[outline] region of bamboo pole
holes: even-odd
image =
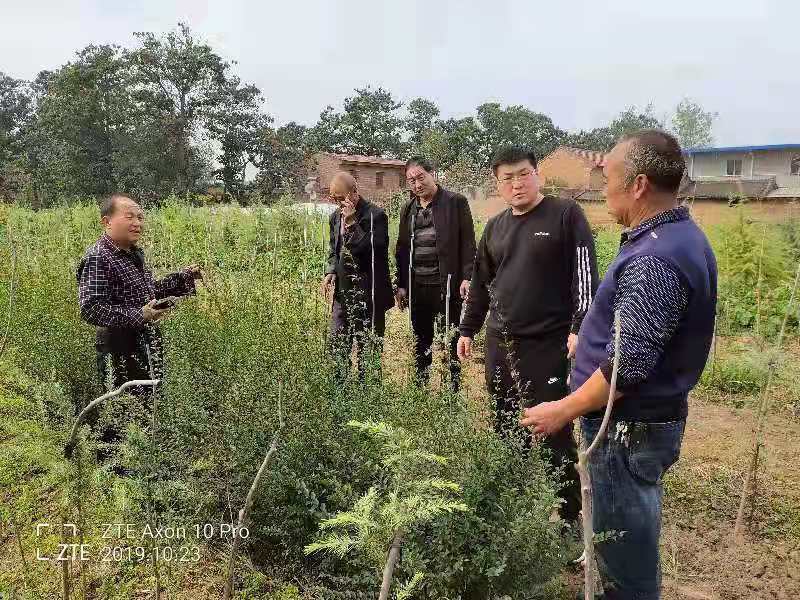
[[[414,208],[412,205],[411,210],[412,210],[410,226],[410,242],[409,257],[407,290],[408,306],[408,318],[409,328],[413,329],[411,313],[412,311],[412,271],[415,234],[414,230],[415,224],[415,217]]]

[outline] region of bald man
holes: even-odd
[[[364,374],[363,353],[371,330],[377,339],[379,352],[385,329],[385,313],[393,304],[393,296],[389,276],[388,253],[388,219],[385,211],[360,196],[356,181],[349,173],[338,172],[330,183],[330,200],[339,207],[330,217],[329,251],[326,272],[322,285],[322,294],[333,296],[331,324],[331,346],[340,367],[340,378],[350,372],[349,356],[355,341],[357,348],[359,376]]]

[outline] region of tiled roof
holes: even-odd
[[[397,159],[385,158],[377,156],[353,155],[346,154],[324,153],[328,156],[334,157],[344,163],[369,164],[386,166],[405,167],[405,161]]]
[[[775,189],[768,193],[767,198],[800,198],[800,186],[796,186],[794,187],[782,187]]]
[[[550,156],[561,150],[568,152],[587,162],[591,163],[594,166],[600,166],[605,156],[605,153],[598,151],[565,146],[559,146],[552,152],[543,158],[542,160],[544,160]]]
[[[727,199],[733,195],[740,195],[750,198],[766,198],[770,192],[776,188],[775,177],[752,178],[726,177],[715,177],[692,180],[685,179],[678,194],[679,198],[712,199]]]

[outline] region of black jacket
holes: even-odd
[[[336,274],[336,293],[338,297],[345,288],[350,288],[350,282],[363,290],[368,306],[371,306],[372,290],[372,269],[373,253],[370,238],[374,239],[375,309],[386,312],[393,304],[393,295],[390,280],[388,258],[388,219],[384,210],[360,196],[356,209],[356,222],[341,236],[341,209],[337,209],[329,218],[330,235],[326,274]],[[349,260],[348,254],[353,258]]]
[[[446,293],[447,276],[451,273],[451,298],[458,298],[458,290],[462,280],[471,280],[472,276],[476,248],[473,221],[468,201],[463,195],[447,190],[439,186],[432,204],[433,218],[436,231],[436,245],[439,261],[439,269],[442,290]],[[415,213],[413,209],[417,198],[412,194],[410,199],[401,210],[398,237],[395,250],[397,269],[396,283],[398,288],[409,289],[409,266],[411,246],[411,215]]]

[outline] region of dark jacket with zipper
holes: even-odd
[[[438,254],[440,283],[442,291],[446,295],[447,277],[451,273],[451,298],[459,298],[459,286],[463,280],[471,280],[473,271],[476,245],[472,216],[467,199],[462,195],[440,187],[439,185],[431,205],[436,233],[436,249]],[[409,268],[411,247],[412,217],[415,213],[416,196],[412,194],[410,199],[401,210],[398,237],[395,250],[397,269],[396,286],[407,290],[413,281],[413,267],[411,276],[412,282],[409,282]]]
[[[373,250],[374,245],[374,277],[375,309],[386,312],[393,304],[393,297],[389,273],[388,256],[388,219],[384,210],[360,197],[357,205],[355,223],[342,234],[341,221],[342,217],[341,209],[337,209],[330,217],[329,250],[325,274],[336,274],[335,295],[340,300],[346,292],[354,288],[362,290],[368,306],[371,306],[373,276],[372,272]]]

